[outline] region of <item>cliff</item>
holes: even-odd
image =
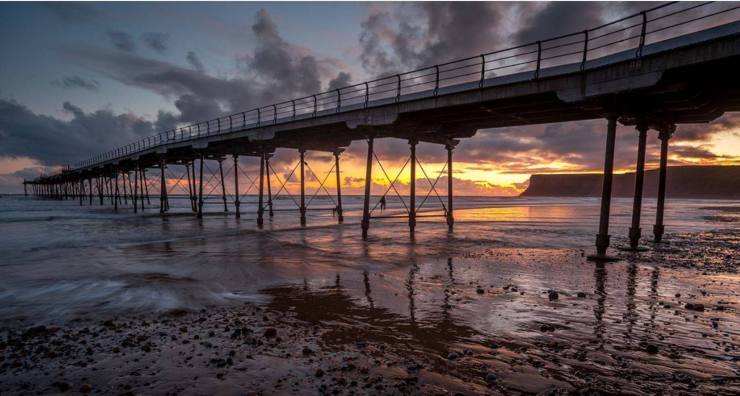
[[[680,166],[678,167],[669,167],[667,171],[666,196],[673,198],[702,198],[725,199],[740,199],[740,166]],[[602,174],[547,174],[545,175],[532,175],[529,181],[529,187],[520,195],[527,196],[600,196],[602,187]],[[634,192],[634,181],[635,177],[634,173],[614,174],[612,195],[618,197],[632,197]],[[645,171],[644,190],[644,197],[656,197],[658,187],[658,169]]]

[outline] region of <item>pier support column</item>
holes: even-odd
[[[337,209],[338,223],[342,224],[344,219],[343,216],[341,186],[340,163],[339,158],[340,152],[335,150],[334,154],[335,160],[336,186],[337,192]]]
[[[414,233],[416,224],[416,146],[418,143],[418,141],[414,139],[409,139],[410,151],[410,187],[409,220],[408,218],[409,229],[412,234]]]
[[[84,178],[80,177],[79,182],[79,205],[82,206],[83,206],[83,202],[85,194],[84,187]]]
[[[164,213],[166,209],[167,190],[166,183],[165,168],[166,170],[166,163],[165,159],[161,159],[160,162],[160,213]]]
[[[609,247],[610,239],[608,232],[613,173],[613,165],[615,144],[617,115],[610,115],[607,119],[608,123],[607,128],[604,168],[601,205],[600,213],[599,232],[596,237],[596,255],[588,257],[592,260],[601,260],[610,259],[606,255],[607,248]]]
[[[238,155],[234,154],[233,156],[234,166],[234,176],[235,198],[235,203],[234,201],[235,209],[235,215],[238,220],[240,217],[240,207],[239,180]]]
[[[447,219],[448,229],[450,232],[453,231],[454,225],[453,202],[453,159],[452,155],[453,153],[454,145],[448,144],[446,146],[448,167],[447,171],[448,191],[448,196]]]
[[[223,158],[219,158],[218,160],[220,177],[222,193],[222,197],[224,209],[225,214],[228,211],[226,193],[225,187],[225,183],[222,164],[223,162]]]
[[[118,174],[117,170],[114,174],[114,210],[117,211],[120,198],[119,191],[118,178]]]
[[[145,174],[143,170],[144,169],[139,168],[140,178],[139,187],[140,189],[139,194],[142,212],[144,211],[145,207],[145,199],[149,200],[148,199],[148,186],[145,190],[146,182]],[[145,195],[146,192],[146,197]]]
[[[264,221],[264,189],[265,167],[265,155],[262,151],[260,158],[260,168],[259,193],[258,200],[257,223],[258,227],[262,229]]]
[[[92,177],[91,175],[88,179],[89,185],[89,193],[88,191],[89,199],[89,205],[92,206],[93,202],[93,184]]]
[[[113,181],[111,176],[106,176],[106,180],[107,192],[110,203],[115,206],[113,188]]]
[[[370,220],[370,214],[369,210],[371,185],[372,181],[372,171],[373,161],[372,163],[373,153],[374,137],[369,135],[368,139],[367,158],[366,166],[365,187],[363,209],[363,215],[361,223],[362,233],[362,238],[367,239]]]
[[[200,172],[199,177],[197,198],[198,202],[197,218],[201,219],[203,216],[203,207],[204,203],[203,188],[203,184],[204,162],[204,156],[202,153],[200,156]],[[193,169],[194,174],[195,176],[195,172]]]
[[[274,216],[272,196],[271,189],[271,184],[270,169],[269,161],[271,154],[265,154],[265,174],[267,186],[267,196],[268,212],[270,219]]]
[[[671,127],[663,129],[659,131],[659,138],[661,142],[660,166],[659,171],[659,181],[655,225],[653,226],[654,240],[659,243],[662,242],[662,237],[664,233],[664,226],[663,221],[666,183],[667,169],[668,142],[675,129],[675,125]]]
[[[641,216],[641,207],[643,190],[644,172],[646,144],[648,125],[643,122],[639,122],[636,128],[639,134],[638,143],[638,151],[635,178],[635,186],[633,202],[632,224],[629,230],[630,250],[638,250],[639,241],[641,236],[640,220]]]
[[[128,172],[121,172],[122,183],[123,191],[123,201],[126,206],[128,203],[127,178],[127,176],[126,178]]]
[[[146,175],[146,168],[143,168],[141,171],[142,186],[143,188],[142,194],[145,194],[147,203],[147,205],[151,205],[150,198],[148,190],[148,185]],[[142,196],[142,209],[144,208],[143,195]]]
[[[139,176],[138,165],[134,170],[134,183],[132,191],[132,201],[134,210],[134,214],[138,212],[138,207],[139,181]]]
[[[101,206],[104,205],[104,183],[103,178],[102,176],[98,176],[98,187],[99,201]]]
[[[300,222],[301,226],[306,226],[306,217],[305,194],[305,149],[299,149],[300,159],[300,210]]]
[[[194,162],[185,163],[188,180],[188,189],[189,199],[191,207],[191,212],[197,212],[195,198],[195,193],[197,187],[195,183],[195,175]],[[191,173],[191,168],[192,170],[192,176]]]

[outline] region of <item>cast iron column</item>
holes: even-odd
[[[138,189],[139,191],[138,181],[139,177],[138,166],[134,169],[134,184],[132,192],[132,201],[134,209],[134,212],[137,213],[138,211]]]
[[[454,146],[450,144],[446,145],[448,157],[447,161],[448,163],[447,175],[448,187],[448,199],[447,218],[448,230],[453,231],[454,226],[453,203],[453,157],[452,157]]]
[[[224,177],[223,172],[222,161],[223,163],[223,158],[219,158],[218,162],[219,164],[219,170],[221,183],[222,191],[222,197],[224,208],[224,212],[228,212],[226,195]]]
[[[414,139],[409,139],[410,151],[410,193],[409,216],[408,222],[410,231],[412,234],[415,230],[416,222],[416,204],[415,206],[416,198],[416,184],[415,186],[416,178],[416,146],[419,142]]]
[[[342,203],[340,175],[340,166],[339,155],[340,155],[339,151],[334,151],[335,161],[336,180],[337,198],[337,209],[338,223],[343,223],[343,214]]]
[[[373,135],[368,137],[367,159],[366,166],[365,187],[363,209],[363,215],[361,223],[362,233],[362,238],[367,240],[370,218],[370,214],[369,210],[371,185],[372,169],[373,161],[372,163],[374,139]]]
[[[165,168],[166,164],[164,159],[161,159],[160,162],[160,213],[164,213],[165,211],[166,184]]]
[[[608,123],[606,142],[603,180],[602,193],[600,215],[599,232],[596,238],[596,245],[597,253],[594,258],[599,259],[605,258],[607,249],[609,247],[610,237],[608,233],[609,225],[609,219],[613,172],[613,165],[616,131],[617,115],[611,115],[607,117]]]
[[[148,185],[146,175],[146,168],[141,169],[142,188],[146,191],[142,191],[142,195],[145,193],[147,204],[150,205],[150,198],[148,190]],[[144,207],[143,195],[142,196],[142,210]]]
[[[267,190],[268,196],[267,195],[268,210],[269,216],[271,219],[274,215],[273,208],[273,204],[271,190],[270,170],[269,159],[272,154],[265,154],[265,173],[267,185]]]
[[[306,217],[305,194],[305,173],[304,169],[305,161],[305,149],[299,149],[300,157],[300,175],[301,179],[300,188],[301,195],[300,200],[300,222],[301,226],[306,226]]]
[[[260,158],[260,169],[259,192],[258,200],[257,221],[258,228],[262,228],[263,224],[264,208],[264,202],[263,198],[264,192],[264,181],[265,159],[265,155],[262,151]]]
[[[656,222],[653,228],[655,238],[655,242],[661,242],[664,231],[663,221],[667,170],[667,165],[668,143],[673,131],[672,128],[659,131],[659,138],[661,141],[661,153],[660,158],[659,181],[657,202],[656,215]]]
[[[118,178],[118,174],[117,170],[114,174],[114,186],[115,184],[114,191],[114,210],[116,211],[118,210],[119,198],[119,191]]]
[[[234,173],[235,195],[235,203],[234,201],[235,206],[236,218],[240,218],[240,213],[239,186],[238,175],[239,177],[238,159],[238,155],[234,154],[233,156],[234,164]]]
[[[648,126],[645,122],[639,122],[636,128],[639,132],[638,151],[635,178],[635,186],[633,203],[632,224],[629,230],[630,248],[635,251],[638,247],[641,234],[640,222],[641,212],[641,207],[643,188],[644,172],[645,158],[646,142]]]
[[[198,198],[197,196],[198,203],[198,207],[197,218],[202,218],[203,214],[204,197],[203,196],[203,184],[204,162],[204,155],[200,153],[200,170],[198,188]],[[195,170],[194,173],[195,175]]]

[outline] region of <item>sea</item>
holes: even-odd
[[[508,279],[546,289],[562,289],[563,278],[579,279],[587,290],[594,274],[587,261],[563,264],[533,262],[522,268],[493,262],[469,267],[466,257],[479,256],[492,249],[517,249],[521,252],[549,249],[554,252],[575,252],[579,257],[592,252],[599,218],[599,198],[501,197],[454,197],[454,230],[449,232],[444,216],[445,197],[430,197],[419,211],[415,233],[410,234],[406,215],[408,202],[389,196],[384,210],[372,199],[373,212],[367,241],[361,239],[362,196],[343,196],[344,222],[338,225],[333,199],[314,199],[308,206],[306,227],[300,227],[296,196],[275,200],[271,218],[266,208],[263,229],[256,227],[257,198],[253,196],[242,197],[239,220],[230,201],[225,211],[220,196],[206,201],[202,220],[193,215],[188,197],[170,196],[170,210],[162,216],[159,212],[159,198],[152,196],[143,211],[134,212],[129,201],[115,210],[108,200],[101,206],[96,196],[92,205],[74,200],[45,200],[19,196],[0,197],[0,318],[24,317],[39,322],[89,315],[112,315],[198,308],[244,301],[269,304],[272,289],[297,285],[314,289],[341,285],[353,300],[381,305],[402,315],[410,315],[408,305],[413,304],[417,318],[426,310],[434,311],[432,300],[444,287],[429,285],[432,295],[418,296],[429,305],[393,296],[408,293],[410,275],[431,278],[438,272],[463,283],[475,280],[494,283]],[[692,235],[738,229],[739,201],[670,199],[666,203],[665,222],[668,242],[674,234],[684,240]],[[625,246],[631,217],[632,199],[614,198],[611,211],[612,246]],[[645,247],[652,248],[652,227],[655,217],[655,199],[644,199],[642,225]],[[730,241],[724,248],[733,264],[740,247]]]

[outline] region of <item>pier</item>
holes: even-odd
[[[430,185],[443,207],[441,218],[451,233],[454,229],[453,159],[461,139],[474,139],[478,129],[603,119],[606,132],[600,218],[592,260],[610,260],[609,218],[617,124],[634,127],[638,149],[635,155],[635,188],[628,250],[641,250],[642,193],[647,139],[660,139],[660,172],[653,240],[661,243],[665,229],[663,221],[670,137],[680,132],[680,124],[711,122],[727,112],[740,110],[740,4],[712,3],[667,3],[590,29],[431,66],[249,110],[163,132],[66,167],[62,172],[23,182],[26,194],[42,199],[76,200],[81,205],[110,205],[115,209],[129,206],[137,213],[158,200],[159,213],[169,212],[170,181],[186,188],[192,214],[200,218],[211,208],[240,217],[242,199],[248,194],[257,194],[257,225],[262,228],[265,216],[274,216],[274,200],[283,193],[295,204],[294,210],[297,223],[305,227],[309,210],[334,210],[339,224],[343,222],[340,163],[342,154],[353,142],[367,141],[362,228],[363,239],[368,237],[373,221],[384,218],[374,212],[376,197],[394,193],[402,201],[412,237],[419,217],[430,216],[419,211],[426,198],[417,202],[416,183],[418,172],[431,181],[415,153],[418,143],[436,144],[446,155],[447,199],[436,193],[436,182]],[[411,175],[409,195],[404,197],[395,188],[398,175],[388,175],[375,148],[375,140],[385,138],[400,139],[408,143],[408,159],[405,164]],[[277,149],[295,151],[295,166],[284,181],[269,163]],[[317,174],[306,159],[306,152],[323,152],[332,162],[327,174]],[[240,168],[239,158],[249,157],[259,162],[259,174],[253,176]],[[390,183],[386,191],[372,193],[372,175],[382,175]],[[320,183],[315,195],[306,195],[305,182],[309,177]],[[287,189],[288,178],[300,182],[300,194],[294,198]],[[332,207],[311,206],[319,193],[331,199]],[[336,191],[329,191],[324,183],[336,179]],[[227,194],[227,186],[234,186],[234,194]],[[250,182],[245,190],[239,180]]]

